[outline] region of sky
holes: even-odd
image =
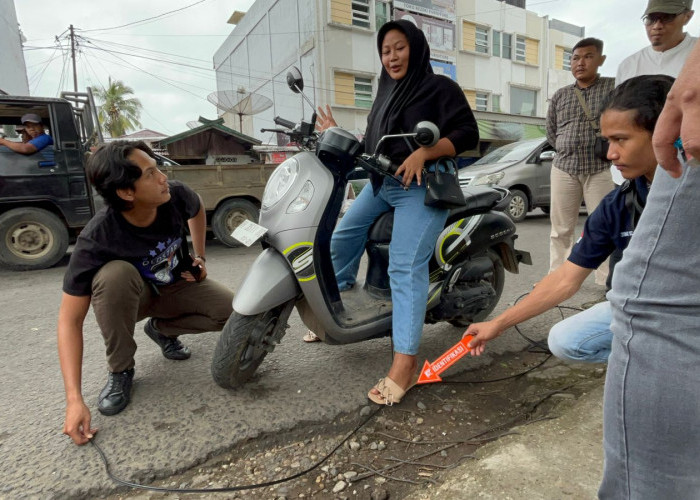
[[[186,123],[202,117],[212,119],[217,117],[216,108],[205,99],[216,89],[212,57],[234,28],[226,22],[235,10],[247,11],[254,0],[118,0],[111,2],[96,0],[18,0],[15,4],[19,24],[26,38],[25,57],[31,94],[37,96],[56,96],[63,90],[73,90],[72,69],[68,55],[67,29],[72,24],[78,37],[77,69],[79,90],[89,86],[107,86],[109,76],[131,87],[143,106],[141,117],[142,126],[171,136],[187,129]],[[649,44],[641,19],[647,0],[527,0],[527,10],[587,28],[586,35],[604,40],[607,59],[600,72],[605,76],[614,76],[618,63],[627,56]],[[689,33],[698,37],[700,22],[700,12],[686,28]],[[147,21],[142,21],[177,9],[184,9]]]

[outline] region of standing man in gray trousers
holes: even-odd
[[[616,268],[608,297],[611,303],[613,340],[606,381],[604,407],[604,473],[598,496],[602,499],[700,499],[700,227],[696,221],[700,212],[700,171],[697,158],[682,166],[677,159],[674,143],[680,135],[686,155],[700,158],[700,46],[696,45],[668,96],[665,108],[657,123],[654,136],[654,147],[658,162],[666,171],[658,171],[643,214],[622,260]]]

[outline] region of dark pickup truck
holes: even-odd
[[[60,98],[44,98],[0,95],[0,131],[10,139],[15,137],[14,127],[20,124],[21,115],[33,112],[41,117],[49,135],[53,138],[54,145],[30,155],[16,153],[0,146],[0,266],[15,270],[32,270],[50,267],[63,258],[69,245],[101,205],[101,198],[93,194],[87,181],[85,170],[85,160],[91,146],[102,142],[91,91],[84,93],[63,93]]]

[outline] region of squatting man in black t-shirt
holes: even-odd
[[[116,141],[101,147],[91,157],[87,166],[88,178],[108,204],[94,216],[78,237],[64,278],[62,299],[58,320],[58,350],[66,393],[66,413],[64,431],[77,444],[85,444],[97,430],[90,428],[91,414],[82,397],[81,382],[84,320],[91,304],[105,343],[109,373],[107,383],[98,398],[98,410],[105,415],[115,415],[128,406],[134,373],[134,356],[137,346],[134,336],[135,322],[150,317],[144,328],[146,335],[159,345],[165,357],[172,360],[184,360],[190,358],[190,350],[179,341],[178,335],[221,330],[232,311],[233,291],[207,277],[205,257],[206,215],[200,196],[182,183],[167,180],[167,176],[158,169],[152,151],[142,142]],[[190,257],[186,237],[186,227],[190,233],[195,256]]]

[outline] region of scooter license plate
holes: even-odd
[[[257,241],[267,232],[267,228],[259,225],[249,220],[244,220],[231,234],[232,237],[248,247]]]

